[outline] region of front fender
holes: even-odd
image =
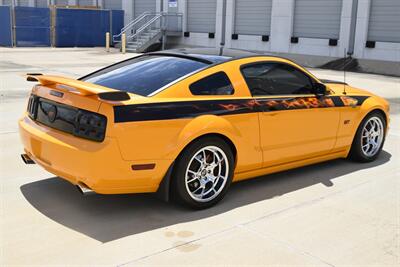
[[[365,100],[360,106],[354,107],[348,107],[344,108],[341,112],[341,122],[339,126],[336,147],[339,148],[346,148],[347,152],[349,152],[358,128],[362,121],[371,111],[375,110],[379,110],[385,114],[387,121],[387,126],[389,123],[389,106],[386,100],[378,96],[372,95]]]
[[[389,117],[389,103],[384,99],[378,96],[373,95],[364,101],[360,108],[358,115],[356,119],[356,123],[357,127],[355,127],[354,131],[354,135],[355,133],[362,120],[372,111],[374,110],[378,110],[382,111],[385,115],[387,122],[387,126],[388,126],[390,118]]]

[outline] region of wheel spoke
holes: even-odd
[[[191,171],[193,170],[188,170],[188,172],[194,175],[197,175],[197,172]]]
[[[203,161],[197,158],[197,156],[193,158],[198,161],[201,165],[203,165]]]
[[[365,129],[362,131],[362,137],[368,137],[369,133],[369,131]]]
[[[377,143],[373,140],[371,140],[370,143],[371,144],[373,148],[377,147]]]
[[[198,180],[198,177],[194,176],[193,178],[187,181],[188,184],[196,180]]]
[[[207,195],[212,191],[214,190],[215,191],[214,187],[211,187],[210,189],[202,193],[202,196],[206,196]]]
[[[212,168],[215,168],[221,164],[224,160],[225,159],[219,159],[215,164],[214,162],[212,166],[211,164]]]
[[[196,193],[199,189],[203,190],[201,191],[202,193],[205,187],[203,185],[199,187],[192,192],[194,194],[196,194]],[[198,195],[199,194],[197,194],[197,195]]]

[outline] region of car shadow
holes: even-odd
[[[104,243],[127,236],[184,222],[193,221],[223,213],[242,206],[269,199],[320,183],[333,187],[335,178],[354,172],[384,164],[390,160],[391,156],[388,152],[382,151],[380,157],[374,162],[362,164],[340,159],[287,171],[253,179],[233,184],[224,200],[215,206],[207,210],[193,211],[172,203],[166,203],[149,194],[119,195],[98,195],[84,196],[79,193],[71,183],[57,177],[50,178],[23,185],[20,189],[26,200],[40,212],[52,220]]]

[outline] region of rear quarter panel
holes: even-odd
[[[237,153],[236,172],[241,172],[260,167],[262,162],[259,144],[258,114],[254,113],[248,114],[222,116],[208,115],[199,116],[195,118],[151,121],[118,123],[114,124],[112,135],[115,135],[119,143],[122,158],[126,160],[138,161],[166,159],[175,160],[186,146],[191,142],[197,138],[209,134],[220,134],[230,139],[237,149]]]

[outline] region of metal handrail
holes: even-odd
[[[174,16],[177,17],[181,16],[182,18],[182,13],[174,13],[161,12],[157,13],[151,13],[155,15],[152,19],[139,28],[133,35],[128,36],[128,38],[134,38],[147,28],[149,26],[153,23],[157,21],[158,19],[162,19],[166,17],[170,17]],[[166,24],[165,26],[165,21],[161,21],[160,29],[164,31],[167,26]]]
[[[141,33],[155,22],[164,16],[163,15],[162,13],[154,17],[142,26],[133,34],[129,36],[127,36],[127,39],[133,39],[138,37]]]
[[[137,24],[135,23],[140,20],[144,17],[148,15],[147,14],[150,12],[145,12],[141,14],[141,15],[130,22],[125,26],[121,29],[121,32],[125,32],[129,27],[135,25],[133,24]]]
[[[183,14],[176,12],[172,13],[170,12],[145,12],[122,28],[120,33],[116,35],[113,35],[113,42],[116,43],[123,42],[121,43],[136,44],[139,48],[139,46],[146,45],[147,42],[154,39],[154,37],[161,33],[164,35],[170,30],[170,32],[177,32],[182,31],[182,20]],[[169,17],[174,17],[179,18],[176,20],[170,20]],[[121,39],[122,34],[126,34],[124,40]],[[146,36],[146,38],[141,38],[142,36]]]
[[[129,30],[134,26],[140,22],[145,18],[151,15],[156,15],[156,13],[152,12],[145,12],[141,14],[141,15],[130,22],[128,24],[122,28],[120,33],[115,35],[113,35],[113,40],[115,43],[116,38],[121,37],[123,33],[125,33]]]

